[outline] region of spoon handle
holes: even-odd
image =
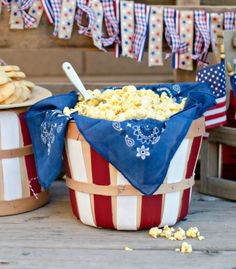
[[[62,66],[62,68],[67,76],[71,82],[77,89],[82,95],[86,101],[92,98],[88,92],[87,91],[79,77],[74,69],[70,63],[66,62],[64,62]]]

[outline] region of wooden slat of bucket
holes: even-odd
[[[22,213],[38,208],[42,206],[48,202],[49,197],[49,193],[48,191],[44,191],[40,193],[39,193],[36,198],[33,196],[19,199],[6,201],[1,201],[0,199],[0,216],[4,216]]]
[[[7,159],[2,159],[3,172],[4,192],[4,198],[7,200],[23,198],[22,197],[21,176],[20,171],[20,164],[18,158],[11,158]],[[4,112],[6,111],[0,113],[1,133],[1,145],[3,150],[7,150],[13,148],[20,148],[19,129],[19,121],[17,115],[13,112]]]
[[[68,161],[70,165],[70,169],[72,177],[76,180],[80,179],[85,182],[88,182],[88,176],[86,172],[86,168],[82,152],[82,148],[81,141],[77,141],[72,139],[68,139],[66,142],[66,146]],[[92,207],[91,202],[90,195],[76,191],[75,193],[80,219],[82,222],[88,225],[95,226]]]

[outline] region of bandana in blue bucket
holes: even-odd
[[[136,119],[119,122],[92,118],[80,115],[76,112],[69,117],[64,115],[62,112],[65,106],[73,108],[77,102],[77,96],[76,92],[54,96],[48,98],[39,102],[30,108],[26,115],[26,119],[30,132],[35,155],[37,169],[39,180],[44,188],[48,188],[57,177],[61,170],[65,135],[68,122],[73,119],[84,138],[98,153],[124,175],[125,178],[137,189],[146,195],[150,195],[155,192],[162,183],[166,175],[171,160],[188,131],[192,121],[202,116],[207,109],[215,104],[215,99],[207,83],[181,83],[179,84],[168,84],[144,86],[137,87],[137,89],[150,89],[159,94],[165,92],[179,103],[184,97],[188,97],[186,103],[184,110],[174,115],[164,122],[148,118],[139,120]]]

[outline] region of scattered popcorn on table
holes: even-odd
[[[128,247],[129,246],[125,246],[124,249],[126,251],[133,251],[133,249]]]
[[[167,225],[165,225],[161,234],[159,235],[162,237],[168,238],[168,240],[171,236],[172,238],[173,228],[171,228]]]
[[[186,236],[190,238],[196,238],[201,235],[200,234],[200,233],[197,227],[190,227],[186,232]]]
[[[200,235],[199,237],[198,235],[198,240],[202,241],[203,239],[204,241],[205,237]]]
[[[182,228],[179,227],[178,229],[174,234],[174,238],[177,240],[181,240],[181,241],[185,239],[186,239],[185,232]]]
[[[183,242],[181,246],[181,253],[191,253],[192,252],[192,248],[191,244],[186,243],[188,242]]]
[[[154,227],[149,230],[149,235],[154,238],[158,238],[156,237],[160,236],[161,232],[162,234],[162,229],[159,229],[158,227]]]
[[[174,114],[179,112],[183,109],[186,102],[186,98],[183,98],[181,102],[177,103],[164,92],[160,94],[160,95],[151,90],[137,90],[135,86],[131,85],[130,86],[126,86],[121,89],[114,90],[110,89],[104,91],[96,90],[92,91],[88,90],[91,96],[95,98],[84,102],[83,97],[79,96],[79,101],[76,105],[75,108],[70,111],[69,114],[73,112],[78,111],[79,114],[94,118],[110,120],[115,121],[121,121],[131,119],[138,119],[151,118],[162,121],[166,120]],[[64,113],[68,116],[68,109],[64,109]],[[98,102],[98,99],[102,101]]]
[[[180,227],[175,231],[176,230],[172,227],[167,226],[169,225],[165,225],[163,229],[164,230],[157,228],[159,227],[154,227],[149,230],[149,235],[154,238],[161,237],[166,238],[172,241],[178,240],[182,240],[181,241],[186,239],[186,237],[191,238],[196,238],[200,241],[204,240],[206,238],[205,237],[201,235],[199,229],[196,227],[190,227],[185,233],[185,230]],[[175,251],[178,252],[187,253],[191,253],[192,251],[192,246],[186,242],[183,242],[181,246],[181,248],[176,248]]]

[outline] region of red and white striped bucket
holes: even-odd
[[[44,191],[38,181],[30,135],[24,118],[24,114],[27,109],[25,108],[18,108],[20,109],[6,110],[1,110],[0,113],[0,216],[16,214],[26,212],[40,207],[48,202],[49,195],[48,191]]]
[[[155,226],[173,225],[178,221],[184,218],[188,212],[191,194],[191,188],[194,183],[194,171],[199,152],[204,130],[204,119],[201,118],[193,122],[189,131],[176,152],[169,166],[166,178],[156,193],[150,196],[144,196],[139,191],[132,187],[126,179],[108,162],[90,147],[79,132],[74,122],[69,123],[65,144],[65,163],[67,174],[67,185],[69,189],[71,202],[74,215],[84,224],[97,227],[110,228],[121,230],[131,230],[146,229]]]

